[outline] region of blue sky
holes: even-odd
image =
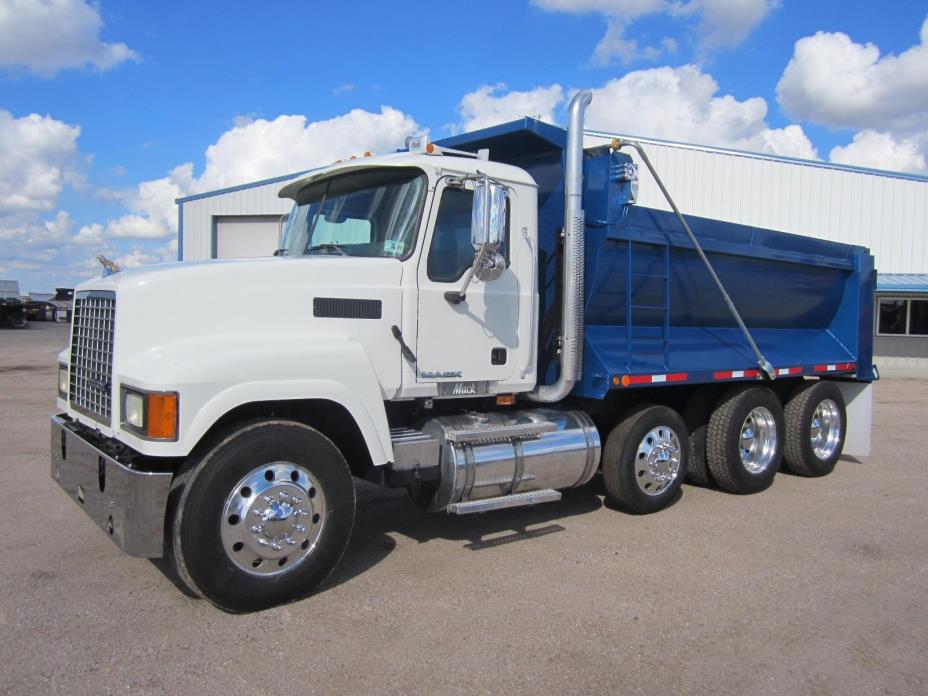
[[[466,3],[386,3],[248,2],[152,3],[70,0],[0,0],[0,278],[18,279],[24,292],[71,285],[97,273],[93,256],[102,252],[128,266],[175,257],[176,221],[173,197],[303,169],[368,149],[389,151],[415,130],[436,136],[530,114],[561,123],[570,89],[589,86],[595,90],[590,125],[608,130],[928,174],[928,1],[824,2],[785,0],[545,0]]]

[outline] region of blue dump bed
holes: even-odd
[[[761,379],[757,360],[680,223],[673,214],[628,203],[629,185],[624,176],[630,156],[604,147],[585,151],[583,201],[586,219],[585,336],[583,373],[573,395],[601,399],[611,390],[670,384]],[[876,278],[873,259],[866,248],[708,219],[685,216],[760,349],[780,377],[839,375],[872,381],[873,300]],[[553,382],[557,374],[555,336],[558,324],[558,238],[564,214],[563,161],[566,131],[530,118],[442,140],[438,145],[470,151],[489,147],[491,159],[519,166],[532,174],[539,186],[539,235],[541,292],[539,365],[543,382]],[[651,175],[642,167],[641,179]]]

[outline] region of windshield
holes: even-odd
[[[288,256],[317,255],[379,257],[404,257],[412,250],[427,180],[420,169],[385,167],[364,170],[308,184],[297,195],[297,201],[289,217],[280,253]]]

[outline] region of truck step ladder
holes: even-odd
[[[446,512],[459,515],[479,513],[509,508],[534,505],[542,503],[559,501],[562,497],[562,492],[551,489],[525,492],[502,496],[449,504]]]
[[[629,372],[633,371],[632,359],[635,352],[635,345],[646,342],[659,342],[664,370],[669,370],[670,308],[670,243],[662,245],[662,274],[646,273],[636,271],[633,256],[633,248],[635,243],[629,240],[626,248],[626,365]],[[661,312],[662,318],[659,335],[651,336],[635,336],[635,312]],[[652,281],[659,281],[661,289],[659,300],[662,304],[642,304],[642,301],[636,301],[636,296],[646,288],[653,290]]]

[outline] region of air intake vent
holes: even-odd
[[[69,401],[75,409],[106,425],[110,425],[112,404],[112,367],[115,307],[115,294],[111,292],[92,291],[76,293],[74,301],[73,326],[70,361]]]
[[[315,297],[313,304],[313,313],[315,317],[326,318],[365,319],[380,319],[382,315],[382,304],[380,300],[368,299],[336,298],[327,298]]]

